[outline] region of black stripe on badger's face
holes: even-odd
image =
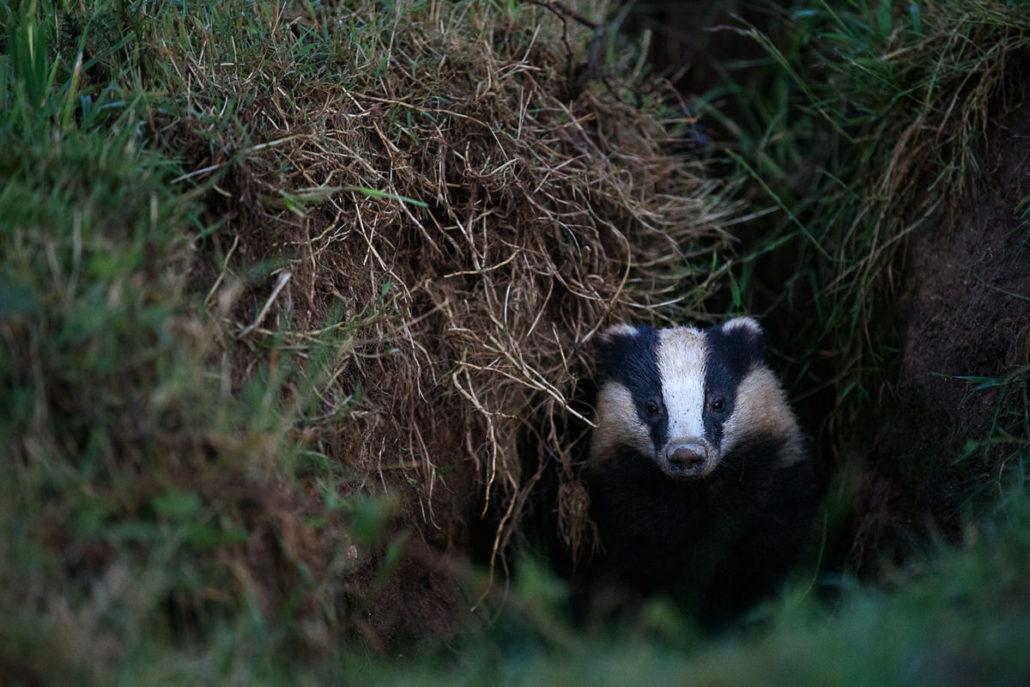
[[[661,379],[656,360],[659,331],[651,327],[643,326],[617,325],[606,330],[601,336],[597,353],[598,393],[596,404],[597,427],[593,432],[591,454],[597,458],[608,458],[625,449],[651,456],[655,455],[655,447],[663,444],[666,431]]]
[[[762,359],[762,331],[754,320],[740,318],[703,331],[686,327],[658,330],[648,327],[615,326],[602,335],[598,355],[600,380],[597,407],[599,423],[592,440],[592,454],[596,457],[610,456],[625,447],[650,456],[665,473],[674,477],[690,478],[707,476],[717,466],[723,453],[723,427],[734,411],[740,380]]]
[[[724,443],[724,425],[737,409],[738,396],[742,382],[755,367],[763,363],[764,355],[763,335],[758,323],[749,318],[738,318],[705,330],[707,357],[705,384],[706,395],[705,436],[712,445],[717,448],[720,456],[731,447]]]

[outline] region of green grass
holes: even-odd
[[[471,126],[472,114],[450,117],[470,91],[455,84],[482,54],[462,46],[468,63],[429,61],[402,37],[442,45],[455,38],[418,22],[444,5],[388,3],[351,12],[319,3],[0,2],[0,461],[5,468],[0,513],[0,678],[6,684],[310,684],[328,681],[389,683],[818,684],[1022,684],[1030,674],[1024,639],[1030,634],[1027,370],[970,382],[1019,396],[1022,416],[1000,418],[992,439],[1011,448],[1003,478],[985,485],[960,547],[930,544],[876,588],[844,578],[832,603],[813,600],[813,573],[754,615],[741,631],[708,642],[671,609],[656,604],[640,627],[615,628],[608,637],[584,636],[566,621],[562,584],[527,562],[506,604],[439,645],[422,636],[414,657],[382,656],[366,621],[416,528],[395,525],[400,514],[432,531],[432,491],[466,488],[452,472],[466,441],[425,470],[411,444],[393,446],[397,481],[413,488],[384,498],[367,455],[339,455],[382,428],[383,407],[348,364],[381,372],[410,359],[441,387],[399,387],[432,415],[470,389],[417,346],[459,346],[446,326],[420,342],[389,338],[385,323],[425,292],[371,270],[347,296],[329,292],[346,263],[338,253],[297,237],[342,230],[333,218],[355,206],[371,208],[415,233],[441,200],[401,152],[420,151],[435,164],[437,149],[421,148],[435,128]],[[731,309],[768,306],[815,314],[816,326],[798,331],[791,386],[831,390],[838,425],[870,421],[860,410],[889,397],[895,351],[890,276],[904,238],[937,210],[924,187],[967,196],[975,187],[990,104],[1019,78],[1007,60],[1027,59],[1025,4],[978,1],[925,4],[818,3],[791,12],[785,42],[743,29],[769,51],[765,88],[746,87],[728,64],[725,86],[702,111],[738,130],[736,181],[760,190],[744,213],[776,209],[776,221],[749,235],[732,267],[700,237],[687,263],[646,263],[624,277],[636,310],[680,318],[710,295],[706,274],[725,275]],[[559,20],[516,3],[457,3],[446,15],[478,51],[504,22],[504,49],[546,61],[564,53]],[[581,215],[564,216],[560,167],[537,178],[484,147],[459,151],[483,188],[516,177],[570,255]],[[625,206],[609,200],[617,188],[604,176],[577,192],[592,195],[619,260],[625,227],[647,225],[640,235],[666,237],[705,197],[664,205],[672,221],[632,204],[656,189],[630,187]],[[333,119],[334,88],[397,101],[376,113],[376,158],[351,154],[360,141],[322,135],[359,129]],[[627,134],[598,121],[595,139],[575,133],[572,114],[538,105],[506,123],[555,116],[574,147]],[[438,92],[437,109],[401,103],[399,94],[427,80]],[[498,198],[498,224],[511,196],[468,195],[466,211]],[[779,283],[762,264],[790,253],[792,261]],[[523,141],[499,124],[486,132],[513,150]],[[509,267],[509,252],[485,254],[491,270]],[[619,97],[629,91],[598,86],[589,98]],[[476,237],[440,230],[440,242]],[[491,412],[459,416],[473,427]],[[339,240],[360,242],[370,236],[356,231]],[[496,107],[476,100],[478,118]]]
[[[273,358],[254,359],[249,376],[239,382],[219,340],[228,334],[217,323],[222,306],[192,276],[199,237],[214,230],[192,187],[175,182],[186,174],[173,149],[162,149],[145,133],[156,118],[192,116],[199,130],[237,124],[226,99],[221,119],[193,111],[200,103],[180,99],[171,72],[143,80],[148,66],[137,41],[113,39],[115,23],[128,18],[101,2],[84,15],[59,12],[47,2],[2,4],[4,24],[0,126],[0,242],[0,308],[3,460],[7,495],[0,510],[2,528],[0,672],[19,682],[108,681],[133,663],[136,646],[174,647],[218,635],[223,624],[255,644],[211,650],[231,662],[207,667],[223,675],[250,650],[258,658],[325,630],[325,577],[351,564],[329,551],[311,554],[316,538],[334,549],[347,547],[347,534],[320,534],[338,525],[353,498],[308,504],[295,474],[305,473],[304,487],[336,496],[340,469],[297,441],[296,426],[313,418],[327,373],[353,328],[334,311],[320,334],[297,345],[284,335]],[[198,18],[163,13],[168,39],[193,40],[186,27]],[[252,24],[234,31],[255,51],[260,33]],[[271,566],[280,580],[260,579]],[[267,626],[273,614],[283,625]],[[334,411],[346,416],[346,401]]]
[[[707,95],[700,110],[727,121],[722,109],[734,113],[729,128],[740,133],[730,155],[740,166],[740,174],[753,178],[781,216],[779,227],[762,226],[757,257],[784,241],[788,251],[802,252],[779,280],[754,286],[769,291],[756,298],[777,313],[789,313],[801,304],[814,309],[813,321],[824,330],[804,334],[814,348],[791,356],[816,361],[829,347],[839,360],[833,378],[807,377],[806,392],[825,384],[835,389],[837,411],[849,413],[842,421],[856,421],[858,408],[880,403],[893,393],[885,386],[895,375],[890,362],[900,343],[887,333],[894,328],[891,306],[902,285],[894,283],[907,237],[971,196],[984,175],[978,164],[989,134],[989,112],[1009,89],[1016,88],[1027,48],[1025,4],[989,1],[920,3],[892,9],[891,2],[821,2],[785,10],[775,40],[757,29],[745,26],[738,31],[756,41],[769,55],[764,64],[725,65],[726,87]],[[800,365],[799,376],[810,371]]]

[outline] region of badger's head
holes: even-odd
[[[601,335],[597,355],[599,381],[596,411],[598,424],[591,441],[591,456],[597,461],[627,452],[649,456],[665,474],[675,478],[701,478],[710,474],[733,448],[753,437],[790,441],[798,434],[795,421],[773,372],[764,364],[764,342],[761,327],[754,319],[743,317],[703,330],[685,327],[658,330],[647,326],[614,325]]]

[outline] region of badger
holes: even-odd
[[[590,512],[599,540],[599,553],[587,564],[578,594],[579,615],[635,604],[652,595],[663,595],[687,605],[704,627],[721,626],[777,589],[803,546],[819,499],[816,463],[777,378],[764,359],[764,333],[756,319],[740,317],[706,329],[683,327],[657,329],[647,326],[616,325],[602,332],[597,350],[597,389],[595,420],[584,477],[590,500]]]

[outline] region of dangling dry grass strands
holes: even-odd
[[[319,389],[323,407],[316,418],[306,418],[303,436],[316,450],[389,488],[411,488],[412,512],[424,539],[446,547],[461,541],[467,516],[484,495],[504,512],[498,547],[514,528],[533,474],[523,472],[516,439],[529,423],[542,445],[531,450],[558,462],[571,480],[570,440],[559,428],[582,411],[570,405],[588,357],[583,346],[600,327],[616,319],[675,319],[697,308],[726,266],[716,256],[728,239],[720,224],[731,214],[700,165],[670,152],[686,115],[660,83],[619,83],[619,63],[609,64],[607,84],[574,81],[567,51],[574,48],[573,62],[589,59],[592,31],[542,8],[458,2],[398,3],[390,10],[360,0],[347,12],[301,6],[266,19],[272,31],[293,31],[297,39],[269,45],[255,71],[212,67],[232,60],[231,46],[201,29],[190,53],[162,55],[178,73],[194,75],[205,91],[185,99],[212,121],[231,101],[248,133],[225,127],[194,161],[189,183],[210,183],[209,209],[228,218],[201,250],[220,276],[203,278],[211,303],[223,302],[225,339],[237,337],[257,352],[286,345],[303,351],[332,328],[348,332]],[[161,132],[168,146],[197,151],[197,122],[180,118]],[[564,535],[573,543],[584,509],[567,498],[560,508]],[[263,262],[276,268],[251,289],[240,289],[246,271]],[[321,60],[298,64],[298,54],[315,42]],[[603,18],[606,4],[577,7],[584,16]]]

